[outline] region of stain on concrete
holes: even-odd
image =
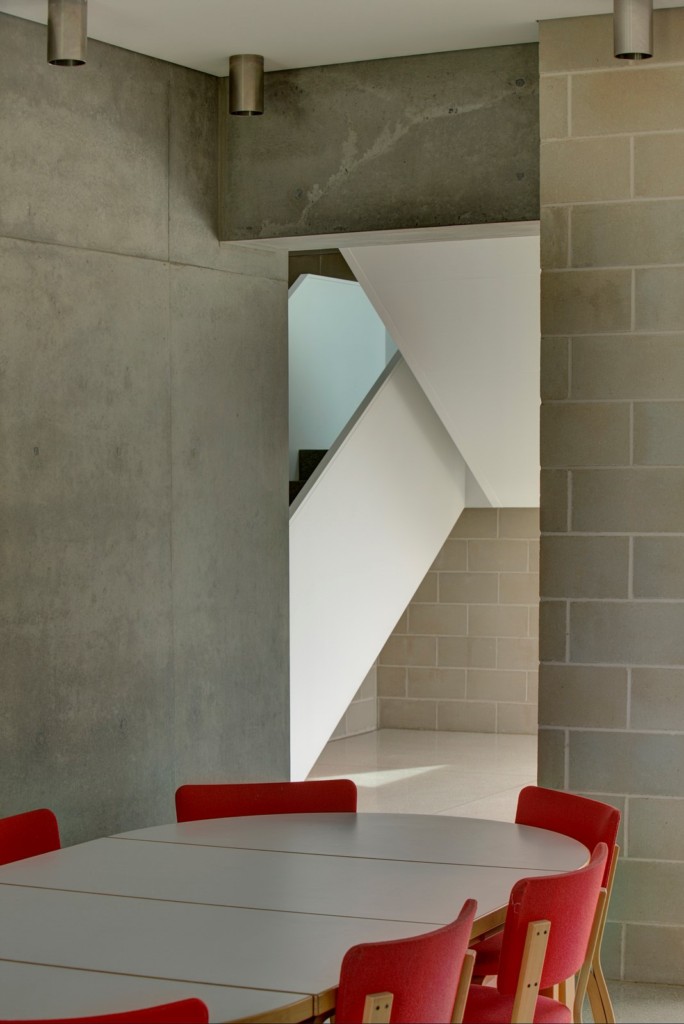
[[[224,118],[221,123],[223,170],[221,205],[221,238],[226,239],[271,238],[335,232],[534,219],[538,218],[538,70],[535,43],[267,73],[264,115],[258,119]]]

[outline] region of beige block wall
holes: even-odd
[[[461,516],[379,656],[378,677],[379,727],[499,733],[535,733],[537,724],[538,513],[536,509],[466,509]]]
[[[684,938],[684,662],[684,94],[684,8],[656,11],[654,59],[638,64],[613,59],[610,15],[540,23],[541,104],[542,318],[540,705],[540,783],[591,794],[623,809],[623,849],[605,945],[606,965],[612,977],[667,983],[681,981]]]
[[[374,664],[354,696],[350,704],[337,725],[330,738],[334,740],[369,732],[375,731],[378,727],[377,674],[377,664]]]

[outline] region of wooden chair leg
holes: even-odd
[[[615,1014],[600,959],[601,944],[607,918],[608,906],[614,880],[620,849],[617,843],[614,848],[609,875],[601,907],[601,913],[598,931],[594,945],[590,966],[586,980],[586,992],[589,998],[594,1021],[598,1024],[615,1024]]]
[[[588,978],[586,988],[586,994],[589,1000],[593,1021],[597,1024],[607,1024],[606,1012],[596,980],[592,970]]]
[[[451,1024],[462,1024],[464,1012],[472,978],[476,957],[476,953],[472,950],[468,950],[465,954],[457,988],[454,1006],[451,1020]]]
[[[605,911],[607,900],[607,889],[600,888],[598,899],[587,950],[586,958],[576,979],[574,1002],[572,1007],[573,1021],[577,1024],[581,1024],[584,999],[589,989],[589,985],[592,974],[592,966],[595,958],[598,954],[600,937],[602,933],[605,919]],[[600,998],[595,1001],[590,991],[589,996],[595,1023],[597,1024],[604,1021],[602,1004]]]
[[[573,1012],[576,995],[576,980],[574,975],[562,983],[558,986],[558,1001],[563,1003]]]
[[[598,1024],[615,1024],[616,1020],[614,1010],[601,964],[598,958],[594,962],[587,983],[587,990],[594,1020]]]

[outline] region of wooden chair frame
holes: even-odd
[[[522,1024],[533,1020],[538,995],[540,994],[540,983],[551,925],[548,920],[531,921],[528,926],[511,1018],[511,1024]]]
[[[568,980],[561,985],[542,993],[565,1003],[572,1011],[574,1024],[582,1024],[582,1008],[585,996],[588,996],[593,1020],[599,1024],[616,1024],[615,1014],[601,962],[601,946],[607,918],[607,912],[619,855],[620,847],[615,844],[605,890],[601,889],[589,945],[591,953],[577,977]],[[496,975],[487,975],[477,979],[476,983],[486,985],[496,983]],[[491,934],[498,932],[502,928],[492,929]]]
[[[613,885],[620,849],[617,843],[614,848],[603,902],[603,911],[596,938],[595,947],[589,970],[587,975],[586,992],[589,998],[593,1020],[605,1024],[615,1024],[616,1020],[614,1010],[608,989],[601,962],[601,947],[607,916],[608,906]],[[581,1005],[575,1017],[576,1021],[581,1022]]]
[[[600,1000],[598,1006],[602,1013],[606,1011],[597,976],[597,967],[603,979],[600,963],[600,942],[606,922],[609,889],[600,890],[584,963],[577,976],[549,990],[539,990],[551,925],[548,920],[531,921],[528,926],[510,1024],[524,1024],[534,1019],[537,997],[542,994],[566,1003],[570,1007],[574,1024],[581,1024],[584,998],[588,993],[594,1015],[594,999]],[[465,954],[456,994],[451,1024],[462,1024],[463,1017],[477,952],[469,948]],[[366,995],[362,1024],[390,1024],[393,994],[389,992]],[[607,885],[612,885],[617,857],[616,846]],[[312,1019],[319,1022],[328,1019],[334,1024],[335,1017],[325,1014]],[[605,1020],[615,1024],[615,1018],[606,1016]],[[611,1013],[613,1007],[605,991]],[[593,993],[589,986],[591,978],[594,985]]]
[[[582,1024],[582,1009],[587,989],[588,980],[591,975],[598,948],[601,932],[605,919],[607,904],[607,890],[602,888],[599,893],[597,904],[584,962],[578,974],[551,989],[539,991],[533,996],[536,1001],[536,994],[541,994],[565,1003],[571,1011],[574,1024]],[[516,1016],[515,1009],[512,1018],[512,1024],[532,1020],[534,1013],[534,1002],[530,1006],[526,1004],[522,1016]],[[529,986],[529,981],[534,981],[534,974],[524,981]],[[537,983],[541,977],[543,962],[542,958]],[[534,922],[529,925],[530,929],[542,922]],[[519,983],[516,999],[520,993],[521,983]],[[521,969],[521,982],[525,971]],[[523,968],[525,963],[523,956]],[[523,1015],[527,1012],[528,1016]]]

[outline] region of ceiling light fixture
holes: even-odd
[[[230,55],[229,62],[229,113],[234,115],[251,116],[263,114],[264,70],[264,56],[253,54]]]
[[[47,59],[50,64],[58,66],[79,66],[86,63],[87,32],[87,0],[48,0],[48,50]]]
[[[652,57],[653,51],[653,0],[614,0],[614,57],[632,60],[640,60]]]

